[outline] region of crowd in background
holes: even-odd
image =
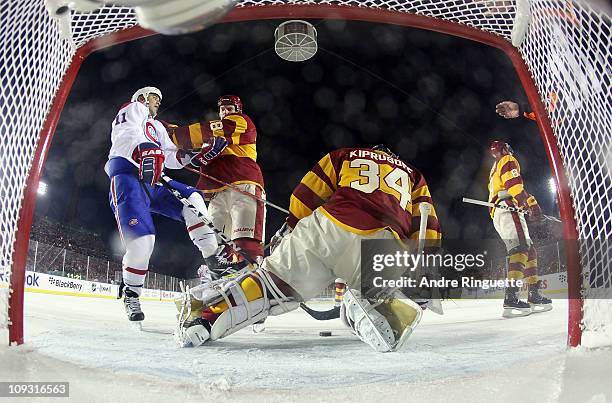
[[[71,278],[111,283],[118,283],[121,279],[121,256],[113,256],[107,248],[99,235],[81,228],[70,226],[50,219],[46,217],[37,217],[33,223],[27,261],[27,270],[41,272]],[[561,272],[566,270],[564,262],[559,260],[564,254],[555,241],[551,243],[537,246],[538,251],[539,275]],[[171,285],[175,287],[178,282],[162,275],[156,274],[151,269],[147,281],[148,287],[169,289]],[[504,257],[493,262],[491,269],[487,276],[496,279],[502,279],[506,277],[507,271]],[[325,291],[325,296],[333,296],[333,287]]]
[[[64,224],[45,217],[36,217],[32,227],[26,265],[27,270],[76,279],[117,284],[121,281],[121,272],[122,268],[120,255],[115,256],[107,248],[99,235],[85,229]],[[150,266],[150,272],[144,285],[149,288],[170,289],[178,290],[178,280],[170,277],[155,273]]]
[[[66,248],[72,251],[104,259],[108,259],[111,257],[105,246],[103,241],[99,235],[83,228],[68,225],[52,220],[47,217],[40,217],[35,217],[31,232],[30,238],[55,247]]]

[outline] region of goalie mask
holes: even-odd
[[[234,95],[225,95],[220,97],[218,101],[219,113],[220,118],[223,119],[227,115],[231,113],[242,113],[243,106],[241,100],[238,96]],[[234,106],[234,112],[222,111],[221,108],[223,106]]]
[[[149,95],[154,94],[158,96],[161,104],[162,98],[162,94],[160,90],[156,87],[148,86],[149,87],[144,87],[136,91],[131,98],[131,102],[137,102],[139,97],[143,95],[144,101],[144,105],[149,107],[148,99]],[[156,114],[152,114],[152,117],[155,118]]]
[[[503,157],[505,155],[513,155],[514,153],[512,149],[509,144],[502,141],[495,140],[490,143],[490,150],[491,154],[495,159],[499,159]]]
[[[398,158],[400,157],[389,149],[386,145],[382,144],[379,144],[372,147],[372,150],[376,151],[380,151],[385,153],[394,158],[400,159]]]

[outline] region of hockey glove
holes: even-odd
[[[158,145],[151,143],[140,143],[133,152],[133,159],[139,163],[139,176],[140,180],[152,186],[159,182],[164,166],[165,155]]]
[[[542,211],[537,201],[534,196],[529,194],[525,190],[515,197],[519,203],[521,208],[528,213],[525,218],[526,218],[528,222],[533,223],[541,221],[543,217]]]
[[[285,222],[281,228],[277,231],[275,235],[271,238],[269,246],[270,250],[271,255],[281,242],[285,235],[286,235],[292,231],[292,230],[286,222]]]
[[[195,167],[205,166],[215,159],[226,147],[228,144],[227,140],[223,137],[217,136],[213,136],[211,140],[211,144],[204,148],[192,158],[191,162]]]
[[[504,101],[496,104],[496,113],[506,119],[518,118],[520,113],[519,114],[520,109],[518,104],[512,101]]]
[[[535,203],[537,204],[529,206],[529,213],[527,217],[528,221],[531,222],[539,222],[543,220],[543,214],[539,204]]]

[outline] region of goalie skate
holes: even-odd
[[[265,319],[264,319],[251,325],[252,332],[255,334],[264,332],[266,327],[265,323]]]

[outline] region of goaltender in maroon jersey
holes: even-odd
[[[290,214],[287,220],[288,225],[293,229],[299,220],[311,214],[317,208],[336,225],[348,231],[362,235],[372,234],[389,228],[397,239],[418,239],[420,216],[419,204],[425,202],[433,206],[427,222],[426,240],[441,240],[441,231],[428,187],[423,175],[415,168],[401,160],[383,152],[365,148],[343,148],[327,154],[306,174],[294,191],[290,200]]]

